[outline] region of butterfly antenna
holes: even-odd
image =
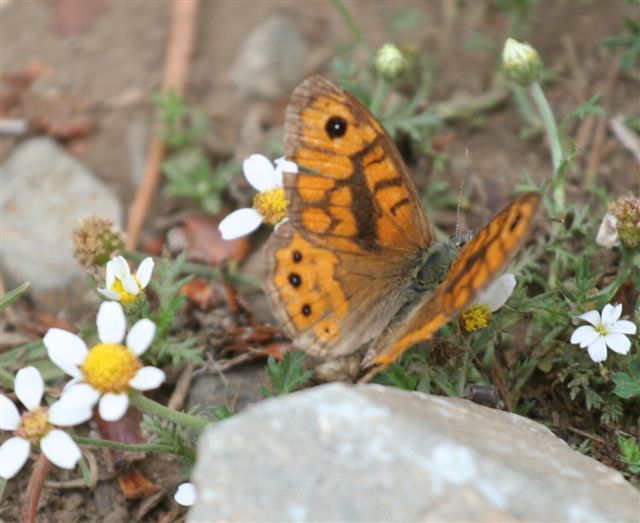
[[[469,151],[469,145],[467,144],[465,151],[465,156],[467,160],[465,167],[464,166],[463,176],[460,183],[459,191],[457,201],[456,224],[455,235],[456,241],[460,241],[461,237],[460,232],[460,221],[462,200],[463,196],[464,184],[465,179],[468,175]]]

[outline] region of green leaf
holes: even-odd
[[[391,384],[396,387],[405,390],[411,390],[409,391],[417,390],[420,380],[420,376],[415,373],[409,374],[404,368],[397,364],[389,366],[385,374]]]
[[[13,303],[29,288],[30,284],[29,282],[25,282],[16,288],[10,291],[0,298],[0,311],[2,311],[7,307]]]
[[[636,376],[624,373],[625,372],[617,372],[612,375],[612,379],[615,384],[614,393],[621,398],[626,399],[631,398],[636,396],[640,396],[640,376]]]
[[[636,474],[640,473],[640,447],[634,437],[625,438],[621,434],[618,438],[618,444],[620,451],[620,461],[627,465],[629,472]]]
[[[585,102],[584,102],[575,108],[566,115],[561,124],[561,128],[565,129],[568,124],[575,118],[583,118],[589,115],[600,115],[605,113],[604,108],[596,104],[602,96],[600,94],[596,94],[591,98]]]
[[[268,357],[267,370],[267,374],[275,390],[275,394],[285,394],[290,393],[304,385],[312,376],[313,372],[304,370],[303,363],[305,356],[303,352],[285,352],[282,362],[278,362],[273,356]],[[262,390],[264,397],[270,397],[271,393],[263,387]]]
[[[222,420],[231,417],[234,413],[232,409],[225,405],[218,406],[215,405],[208,408],[211,412],[218,420]]]

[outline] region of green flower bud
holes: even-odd
[[[520,43],[509,37],[505,44],[503,52],[503,63],[504,67],[513,79],[522,86],[526,87],[538,81],[542,66],[541,60],[536,50],[528,44]]]
[[[401,50],[396,46],[392,44],[385,44],[377,51],[375,59],[375,66],[378,74],[388,82],[392,82],[402,76],[405,71],[407,66],[407,62],[405,57]]]

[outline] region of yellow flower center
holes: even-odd
[[[461,314],[460,314],[459,319],[462,326],[467,332],[472,332],[486,328],[491,320],[492,314],[487,304],[478,304],[472,306]]]
[[[288,204],[283,187],[276,188],[261,192],[256,195],[253,202],[253,206],[262,216],[264,222],[273,225],[278,223],[287,216],[287,208]]]
[[[131,303],[137,300],[141,295],[141,293],[135,295],[130,293],[125,290],[121,279],[116,278],[115,281],[110,290],[119,294],[120,296],[120,301],[125,304]],[[134,280],[135,278],[137,283],[137,278],[134,274]]]
[[[39,407],[33,410],[23,413],[20,426],[15,432],[16,435],[30,441],[34,445],[38,443],[42,437],[43,437],[49,432],[52,427],[48,420],[48,407]]]
[[[91,350],[81,367],[86,382],[102,393],[110,392],[115,393],[125,392],[129,387],[129,382],[142,366],[136,356],[129,351],[127,347],[119,344],[106,343],[95,345]]]
[[[594,328],[599,335],[603,337],[607,335],[608,333],[608,331],[606,327],[603,323],[599,323],[598,325],[594,327]]]

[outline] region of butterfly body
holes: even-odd
[[[285,121],[285,156],[298,165],[298,173],[284,173],[284,187],[289,205],[289,219],[275,230],[266,246],[266,290],[275,312],[293,338],[295,346],[322,358],[344,356],[370,344],[369,357],[384,367],[415,342],[426,339],[472,299],[476,292],[492,280],[522,241],[537,207],[539,195],[531,193],[523,196],[504,210],[474,238],[461,247],[458,242],[436,242],[432,227],[409,174],[393,142],[379,123],[357,99],[320,77],[311,77],[294,90]]]

